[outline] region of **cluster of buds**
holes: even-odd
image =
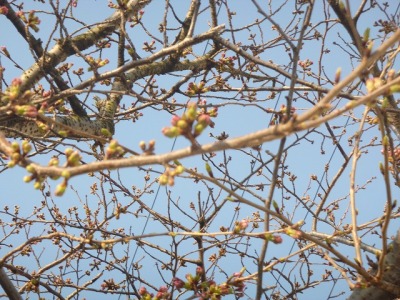
[[[187,138],[192,142],[194,138],[200,135],[208,126],[213,127],[214,124],[211,118],[217,115],[217,110],[215,107],[211,112],[203,111],[198,112],[196,103],[189,103],[186,112],[181,117],[174,115],[171,121],[172,127],[164,127],[161,132],[166,136],[172,138],[179,136],[183,136]]]
[[[387,151],[388,155],[388,159],[391,164],[396,166],[399,167],[400,167],[400,147],[395,147],[393,150],[393,151],[388,147]],[[384,150],[382,148],[381,153],[384,154]],[[381,169],[383,168],[382,166]]]
[[[274,116],[271,121],[270,124],[270,125],[274,125],[287,122],[291,116],[292,117],[293,117],[296,111],[296,108],[292,106],[290,109],[290,113],[289,115],[290,117],[288,119],[288,109],[286,105],[282,104],[280,110],[278,111],[272,111],[271,109],[271,112],[274,112]]]
[[[245,231],[249,224],[249,220],[245,219],[240,220],[242,221],[236,221],[235,224],[233,232],[236,234],[238,234]]]
[[[138,24],[141,20],[144,14],[144,10],[139,10],[136,15],[135,15],[128,19],[128,20],[131,24],[130,25],[131,28]]]
[[[119,289],[120,289],[120,285],[116,284],[113,279],[108,279],[110,280],[104,280],[102,284],[101,283],[101,288],[102,290],[111,291],[115,291]]]
[[[205,81],[201,80],[199,84],[193,83],[195,82],[191,82],[188,84],[188,88],[186,93],[190,96],[203,94],[204,93],[208,92],[209,89],[205,86]]]
[[[125,154],[125,150],[121,147],[117,141],[113,139],[113,140],[110,141],[109,145],[106,150],[105,154],[105,158],[108,159],[113,159],[120,158]]]
[[[160,185],[166,185],[173,186],[175,182],[175,176],[182,174],[184,172],[184,168],[183,166],[179,164],[175,168],[171,169],[170,167],[166,167],[166,169],[164,173],[158,178],[158,181]]]
[[[283,240],[281,236],[281,235],[274,234],[268,233],[267,234],[263,234],[259,236],[259,237],[264,239],[268,241],[270,241],[275,244],[280,244],[284,241]]]
[[[21,90],[20,88],[22,84],[22,80],[19,78],[14,78],[11,83],[11,84],[6,90],[2,98],[12,104],[22,104],[26,103],[30,100],[32,96],[32,92],[31,91],[27,91],[22,94],[21,96]]]
[[[196,274],[186,274],[186,281],[176,277],[172,279],[172,284],[179,292],[183,289],[189,291],[194,291],[196,297],[203,299],[219,299],[223,296],[234,294],[238,298],[243,296],[244,294],[245,285],[243,281],[238,279],[242,276],[242,272],[236,273],[226,282],[219,284],[212,280],[207,280],[203,281],[202,278],[204,275],[204,271],[202,267],[198,266],[196,269]]]
[[[386,82],[380,78],[378,77],[368,78],[366,81],[366,88],[368,93],[370,93],[378,89],[384,85],[385,83],[389,83],[395,78],[396,74],[395,69],[394,71],[393,69],[388,71]],[[390,95],[394,93],[399,93],[400,91],[400,84],[395,84],[390,86],[388,91],[387,91],[386,95]]]
[[[36,32],[40,31],[39,30],[38,26],[41,22],[39,18],[35,15],[35,11],[31,10],[28,14],[28,17],[26,17],[24,12],[20,11],[19,11],[16,13],[19,18],[29,27],[33,29]]]
[[[150,140],[147,145],[144,141],[141,141],[139,144],[140,149],[142,150],[145,155],[150,155],[154,154],[155,146],[155,140]]]
[[[307,59],[303,61],[301,60],[298,61],[298,65],[303,68],[303,70],[307,71],[311,71],[310,66],[313,65],[313,61],[309,60],[311,59]]]
[[[127,208],[126,206],[122,206],[121,202],[120,204],[119,202],[114,211],[114,214],[117,220],[120,219],[121,214],[126,214],[127,212]]]
[[[74,151],[73,149],[69,148],[65,150],[65,154],[67,159],[66,164],[65,162],[64,167],[75,167],[80,165],[81,163],[81,156],[78,151]],[[70,172],[66,169],[62,171],[61,176],[63,177],[63,181],[56,187],[55,194],[57,196],[62,196],[65,192],[68,185],[68,181],[71,176]],[[52,158],[54,159],[50,161],[54,167],[58,165],[58,159],[56,158]]]
[[[96,47],[102,49],[109,48],[111,47],[111,43],[108,41],[110,40],[104,39],[96,43]]]
[[[155,41],[153,39],[150,43],[146,42],[143,43],[143,45],[142,49],[146,52],[151,52],[151,53],[157,48],[153,45],[155,45]]]
[[[26,283],[25,287],[25,291],[29,292],[31,291],[37,293],[39,290],[39,279],[36,277],[34,277]]]
[[[61,75],[69,71],[74,65],[73,63],[65,63],[63,64],[57,68],[57,72]]]
[[[15,114],[15,115],[28,118],[36,118],[38,114],[38,111],[36,107],[32,105],[14,105],[12,108],[12,109]]]
[[[368,93],[370,93],[374,91],[384,85],[384,84],[383,80],[377,77],[373,77],[375,78],[368,78],[366,81],[366,88]]]
[[[228,68],[231,72],[234,67],[234,62],[237,58],[238,57],[234,56],[227,57],[225,53],[222,53],[220,58],[218,61],[217,71],[221,73],[222,72],[223,72],[225,68]]]
[[[109,63],[109,60],[107,59],[103,59],[99,58],[95,59],[91,56],[89,55],[88,54],[85,58],[88,63],[90,66],[88,69],[88,71],[91,71],[96,70],[104,66]]]
[[[291,237],[295,239],[298,239],[302,237],[302,233],[298,228],[302,226],[304,223],[304,221],[299,221],[291,226],[284,228],[284,233]]]
[[[23,140],[21,144],[21,147],[15,140],[11,145],[11,149],[10,160],[7,167],[11,168],[23,161],[32,149],[32,147],[28,141],[27,140]]]
[[[140,300],[155,300],[170,299],[171,295],[168,291],[168,288],[165,286],[161,286],[158,290],[155,296],[154,295],[154,294],[148,292],[146,288],[144,287],[139,288],[139,290]]]
[[[41,188],[43,183],[45,179],[45,177],[43,176],[38,175],[38,174],[35,168],[32,164],[28,164],[25,169],[31,175],[28,175],[24,176],[23,181],[27,183],[31,182],[31,181],[35,180],[34,185],[33,185],[36,190],[37,188],[37,190]]]

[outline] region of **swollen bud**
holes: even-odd
[[[339,67],[336,72],[335,75],[335,84],[339,83],[340,82],[341,74],[341,68]]]
[[[211,167],[207,162],[205,166],[205,167],[208,174],[211,178],[215,178],[214,177]]]
[[[24,140],[22,142],[22,150],[24,155],[28,154],[32,149],[32,147],[28,141]]]
[[[158,181],[160,185],[167,185],[168,183],[168,176],[166,174],[162,174],[159,178],[159,180]]]
[[[56,188],[55,193],[56,196],[62,196],[65,192],[67,187],[67,183],[68,182],[64,181],[63,182],[59,184]]]
[[[173,126],[174,127],[165,127],[162,129],[162,133],[167,137],[172,138],[176,137],[180,135],[180,131],[177,127]]]
[[[189,103],[188,106],[188,108],[185,115],[187,119],[188,120],[192,122],[196,119],[197,115],[197,105],[194,103]]]

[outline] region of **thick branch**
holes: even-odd
[[[399,230],[395,239],[390,245],[389,247],[391,250],[385,257],[384,262],[384,266],[385,272],[383,276],[383,280],[398,287],[400,286],[400,232]],[[370,300],[391,299],[397,299],[400,295],[396,290],[390,291],[386,290],[374,285],[366,288],[356,288],[348,299],[349,300],[355,300],[366,299]]]

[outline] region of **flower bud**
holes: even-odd
[[[197,136],[201,134],[204,130],[207,127],[202,124],[199,123],[195,125],[194,130],[194,135]]]
[[[184,171],[184,167],[182,165],[178,165],[175,169],[175,174],[178,175],[183,173]]]
[[[59,159],[56,157],[52,157],[49,162],[49,166],[58,166],[59,164]]]
[[[34,166],[31,164],[27,165],[26,168],[27,172],[32,173],[32,174],[36,172]]]
[[[162,174],[159,178],[159,180],[158,181],[160,185],[167,185],[168,183],[168,176],[166,174]]]
[[[63,170],[61,174],[62,177],[66,179],[69,179],[71,176],[70,172],[67,170]]]
[[[55,195],[58,196],[62,196],[65,192],[67,187],[67,183],[68,182],[64,181],[58,185],[57,186],[55,191]]]
[[[147,150],[146,149],[146,143],[144,141],[140,141],[139,144],[140,149],[143,151]]]
[[[165,127],[162,129],[162,133],[167,137],[172,138],[176,137],[180,135],[180,130],[178,128],[174,126],[175,127]]]
[[[186,119],[192,122],[196,119],[197,115],[197,105],[194,103],[189,103],[188,106],[188,108],[185,114]]]
[[[180,119],[177,123],[176,127],[180,129],[183,132],[187,131],[187,130],[189,127],[189,125],[187,121],[182,119]]]
[[[23,179],[24,182],[27,183],[31,182],[34,178],[34,176],[32,175],[26,175],[28,176],[24,176]]]
[[[175,115],[174,114],[171,120],[171,125],[176,126],[177,122],[181,119],[179,116]]]
[[[20,147],[18,143],[18,142],[15,141],[11,143],[11,147],[14,152],[19,152],[20,148],[18,147]]]

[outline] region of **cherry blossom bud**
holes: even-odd
[[[185,115],[188,120],[193,122],[196,119],[197,115],[197,105],[194,103],[189,103],[188,106],[188,108],[185,114]]]
[[[148,293],[146,288],[144,287],[140,287],[139,290],[139,295],[143,296],[147,294]]]
[[[8,8],[5,6],[0,6],[0,15],[7,15],[8,13]]]
[[[184,287],[184,283],[185,285],[184,281],[179,278],[176,277],[172,279],[172,284],[175,288],[179,290]]]
[[[176,126],[178,121],[181,119],[179,116],[175,115],[174,114],[171,120],[171,125]]]
[[[166,174],[162,174],[159,178],[158,181],[160,185],[167,185],[168,183],[168,176]]]
[[[197,266],[196,269],[196,275],[202,275],[204,273],[204,269],[200,266]]]
[[[178,128],[174,126],[172,127],[165,127],[162,129],[162,133],[166,136],[172,138],[176,137],[180,135],[180,132]]]
[[[64,181],[58,185],[57,186],[55,191],[55,195],[58,196],[62,196],[65,192],[67,187],[67,183],[64,179]]]

